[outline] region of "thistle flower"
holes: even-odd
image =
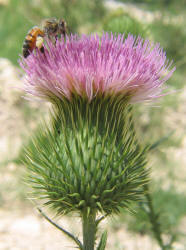
[[[143,185],[148,184],[148,172],[145,167],[146,161],[146,149],[140,146],[136,138],[132,117],[131,104],[137,102],[152,100],[162,95],[163,84],[172,74],[174,68],[168,72],[171,64],[167,63],[165,54],[158,44],[151,45],[149,41],[144,41],[140,38],[135,39],[131,34],[126,39],[121,35],[116,36],[105,34],[100,38],[96,36],[80,36],[72,35],[64,40],[58,40],[54,46],[49,40],[43,54],[37,51],[21,61],[21,65],[26,73],[25,91],[32,97],[51,101],[54,105],[51,115],[51,123],[41,127],[32,142],[26,147],[24,160],[29,170],[29,180],[37,196],[44,199],[44,204],[50,206],[59,214],[65,214],[71,212],[78,212],[82,218],[84,247],[79,249],[94,250],[96,229],[99,221],[96,217],[98,212],[107,215],[118,212],[121,207],[128,208],[131,201],[139,201],[144,193]],[[105,249],[105,236],[104,234],[97,249]]]
[[[36,54],[32,53],[27,59],[22,59],[21,64],[26,73],[25,90],[30,96],[47,99],[51,99],[55,96],[61,99],[66,98],[70,100],[72,96],[77,95],[86,98],[90,101],[96,96],[104,95],[105,96],[121,95],[128,98],[130,103],[132,103],[151,100],[161,96],[164,82],[169,79],[175,69],[174,67],[169,71],[171,64],[167,61],[165,52],[160,48],[159,44],[151,44],[148,40],[144,40],[139,37],[137,39],[130,34],[125,40],[123,35],[114,36],[106,33],[101,38],[93,35],[89,36],[83,35],[80,37],[72,35],[65,40],[60,40],[54,45],[49,41],[44,54],[37,52]]]

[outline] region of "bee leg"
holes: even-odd
[[[23,57],[26,58],[30,55],[30,54],[29,50],[24,50],[23,53]]]
[[[55,38],[55,46],[58,39],[58,35],[56,35]]]
[[[55,46],[56,44],[56,36],[52,36],[52,42]]]
[[[43,53],[44,53],[44,49],[43,44],[44,44],[44,40],[42,36],[38,36],[36,40],[36,48],[37,48]]]
[[[41,47],[40,50],[43,54],[44,52],[44,47]]]
[[[23,54],[24,58],[27,58],[30,54],[30,46],[28,41],[25,41],[23,45]]]

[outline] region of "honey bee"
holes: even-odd
[[[29,56],[32,51],[36,48],[38,48],[43,54],[44,52],[44,46],[43,48],[44,38],[46,37],[48,38],[55,44],[58,35],[62,35],[65,36],[66,34],[67,29],[66,26],[66,22],[62,19],[57,20],[56,18],[51,18],[43,21],[42,28],[42,29],[36,26],[31,29],[26,36],[23,45],[23,55],[25,58]]]

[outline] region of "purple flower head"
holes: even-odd
[[[125,39],[123,35],[116,36],[105,33],[100,37],[97,35],[83,36],[72,35],[66,38],[66,42],[62,39],[57,41],[55,46],[48,40],[45,49],[44,55],[40,52],[33,53],[26,59],[22,58],[20,63],[26,74],[24,89],[31,96],[49,100],[51,96],[56,96],[61,99],[65,98],[70,99],[75,95],[82,96],[90,101],[96,96],[122,95],[128,97],[130,103],[152,100],[162,95],[163,87],[163,83],[170,78],[175,68],[170,69],[171,63],[168,63],[165,52],[160,48],[159,44],[151,44],[148,40],[144,40],[139,37],[137,39],[130,35]]]

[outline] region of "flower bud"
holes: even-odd
[[[58,214],[64,214],[73,211],[77,211],[81,212],[82,210],[97,211],[107,214],[118,212],[120,207],[127,207],[131,201],[140,199],[142,192],[142,185],[148,182],[147,173],[145,166],[145,150],[139,148],[136,141],[135,132],[132,125],[131,110],[130,106],[126,100],[119,96],[112,98],[96,98],[90,102],[79,97],[72,100],[56,101],[51,119],[53,126],[48,128],[43,127],[25,151],[27,157],[25,161],[30,171],[29,179],[38,196],[45,199],[45,204],[49,205],[54,208]]]

